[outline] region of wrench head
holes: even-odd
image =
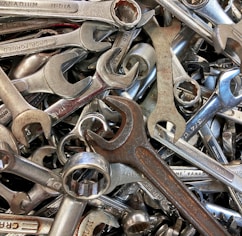
[[[115,73],[114,70],[116,69],[112,67],[112,62],[119,53],[120,52],[120,48],[114,47],[116,48],[111,48],[111,49],[102,54],[98,60],[96,68],[96,72],[107,85],[115,89],[125,89],[131,86],[138,74],[139,64],[138,62],[132,67],[128,73],[124,75]]]
[[[43,111],[36,109],[30,109],[32,110],[27,110],[22,113],[19,115],[13,120],[11,129],[13,134],[19,142],[27,147],[29,146],[29,144],[25,136],[24,132],[24,128],[28,125],[36,123],[39,123],[41,126],[43,131],[46,138],[47,140],[50,136],[51,132],[51,119],[49,115]]]
[[[106,140],[97,134],[91,131],[92,130],[87,130],[86,136],[89,141],[96,146],[97,145],[106,150],[113,151],[127,144],[134,147],[136,141],[138,145],[142,145],[143,141],[146,136],[144,128],[144,124],[142,112],[139,106],[133,101],[126,98],[119,97],[115,96],[109,96],[105,98],[105,102],[111,107],[119,112],[120,112],[122,119],[120,127],[118,131],[115,135],[111,140]]]
[[[85,21],[80,28],[80,39],[84,48],[90,51],[97,52],[104,51],[111,47],[111,43],[107,42],[104,42],[96,41],[94,37],[95,31],[105,31],[105,35],[102,37],[104,38],[108,36],[112,33],[118,30],[114,27],[108,24],[107,24],[100,22],[99,23],[90,21]]]

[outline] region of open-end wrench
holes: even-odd
[[[166,164],[158,155],[151,146],[147,139],[144,126],[143,115],[138,105],[134,101],[119,97],[110,96],[105,99],[107,103],[121,113],[122,117],[122,122],[116,136],[108,141],[89,130],[87,130],[87,140],[95,151],[105,157],[110,163],[119,162],[130,165],[144,174],[151,183],[161,192],[165,195],[170,202],[175,205],[182,215],[190,221],[197,229],[200,233],[207,235],[228,235],[228,233],[215,221],[211,215],[206,212],[199,202],[187,189],[179,180]],[[194,208],[194,212],[190,210]]]
[[[48,93],[55,94],[64,98],[68,99],[73,98],[77,96],[87,89],[91,82],[91,78],[88,77],[73,84],[69,82],[63,75],[62,68],[65,63],[71,62],[71,64],[84,58],[87,56],[87,52],[79,49],[73,49],[71,50],[67,50],[62,53],[54,55],[42,68],[33,74],[20,79],[14,80],[12,82],[17,89],[23,94],[34,93]]]
[[[119,48],[112,48],[106,52],[101,55],[98,60],[95,73],[92,79],[92,83],[86,92],[76,98],[71,100],[61,99],[55,103],[44,111],[54,118],[53,125],[58,123],[69,115],[71,114],[81,107],[88,103],[92,99],[107,90],[112,89],[125,89],[129,87],[133,82],[138,72],[138,63],[135,64],[128,73],[124,75],[120,74],[115,74],[112,69],[112,61],[119,52]]]
[[[230,87],[230,83],[232,79],[240,73],[240,72],[239,68],[232,68],[232,69],[221,72],[216,88],[211,96],[207,102],[188,120],[186,125],[186,129],[184,133],[183,137],[185,140],[189,140],[193,135],[197,133],[201,126],[202,126],[219,111],[222,112],[232,108],[237,105],[242,101],[242,95],[235,96],[232,92]]]
[[[180,29],[180,25],[177,21],[173,21],[173,25],[169,27],[160,27],[154,18],[148,22],[145,27],[146,32],[148,33],[151,39],[155,49],[156,53],[157,83],[157,102],[155,108],[149,116],[147,122],[148,129],[151,136],[154,132],[155,126],[158,122],[171,122],[175,127],[174,142],[184,134],[186,124],[184,119],[175,107],[173,89],[172,59],[171,46],[172,41],[179,31]]]
[[[0,90],[0,96],[2,100],[6,106],[12,114],[13,120],[11,129],[14,135],[18,141],[26,146],[29,145],[24,134],[24,128],[28,125],[34,123],[40,123],[42,127],[45,137],[48,139],[50,135],[51,127],[51,119],[49,115],[45,112],[41,110],[37,109],[26,102],[25,100],[16,88],[11,82],[10,80],[1,67],[0,70],[0,81],[1,85]]]
[[[16,1],[6,1],[2,0],[4,1],[0,1],[0,14],[3,15],[8,14],[6,15],[31,16],[46,18],[62,18],[78,20],[94,20],[104,22],[128,29],[135,27],[139,23],[141,19],[141,10],[138,4],[133,0],[124,0],[102,1],[95,2],[89,1],[65,1],[59,0],[51,1],[42,0],[40,1],[36,0],[29,2],[28,0],[24,0],[20,2]]]
[[[71,32],[59,35],[48,36],[39,38],[32,39],[9,43],[4,44],[4,41],[0,46],[0,58],[18,55],[30,54],[46,50],[50,50],[59,48],[70,47],[70,46],[75,47],[79,47],[84,49],[90,51],[96,52],[103,51],[111,47],[110,42],[99,42],[95,40],[94,35],[95,31],[101,30],[103,31],[112,29],[109,25],[103,23],[95,22],[91,22],[87,21],[82,24],[79,29],[77,29]],[[117,30],[113,26],[113,31]]]

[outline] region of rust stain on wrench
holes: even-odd
[[[157,189],[165,195],[169,201],[173,203],[184,217],[193,224],[202,235],[229,235],[215,219],[205,210],[201,204],[188,190],[185,186],[172,171],[167,165],[158,155],[152,147],[147,139],[145,129],[142,112],[139,106],[134,101],[119,97],[110,96],[106,98],[106,102],[113,108],[121,113],[122,117],[122,122],[118,131],[114,138],[108,141],[89,130],[87,130],[86,138],[94,150],[95,151],[103,156],[111,163],[121,163],[129,165],[134,168],[143,173]]]
[[[174,103],[173,86],[172,61],[171,44],[173,40],[178,33],[180,29],[180,22],[173,20],[172,26],[166,27],[160,27],[154,17],[146,24],[144,29],[147,32],[151,39],[156,52],[157,84],[157,88],[158,92],[157,101],[155,108],[148,118],[147,123],[148,129],[151,136],[154,134],[155,125],[159,122],[171,122],[176,127],[174,138],[174,143],[181,137],[185,130],[186,124],[184,119],[181,115],[177,110]]]

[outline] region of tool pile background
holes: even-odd
[[[148,235],[160,236],[241,235],[242,219],[242,105],[241,75],[242,45],[242,6],[240,0],[202,0],[198,1],[180,0],[134,0],[92,1],[0,0],[0,213],[0,235],[98,236],[125,235],[129,236]]]

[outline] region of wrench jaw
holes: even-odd
[[[29,144],[26,138],[24,133],[24,129],[27,125],[35,123],[39,123],[41,126],[43,131],[46,138],[48,140],[51,134],[51,124],[52,124],[50,116],[46,113],[40,110],[36,109],[32,109],[24,112],[20,114],[13,120],[11,129],[13,134],[20,143],[29,148]]]
[[[138,74],[139,67],[139,63],[137,62],[130,70],[127,74],[123,75],[115,73],[115,68],[112,67],[112,60],[114,60],[116,56],[120,53],[121,48],[113,48],[102,54],[97,63],[96,70],[97,74],[101,77],[103,81],[111,87],[113,88],[120,89],[125,89],[131,86]]]

